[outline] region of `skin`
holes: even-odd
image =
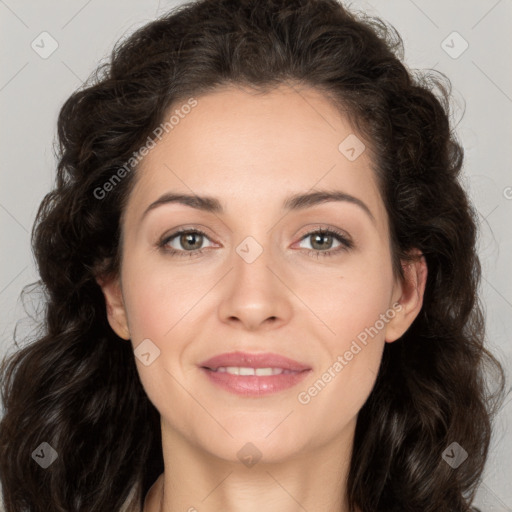
[[[393,342],[407,330],[421,309],[427,273],[424,257],[404,267],[405,280],[396,279],[392,271],[387,214],[374,177],[368,149],[351,162],[337,148],[354,130],[322,93],[311,88],[296,89],[284,85],[264,95],[239,88],[223,88],[197,98],[199,104],[154,147],[142,162],[122,220],[122,260],[120,277],[98,280],[105,294],[109,323],[119,336],[130,341],[135,349],[147,337],[160,349],[160,355],[148,367],[135,359],[144,390],[160,413],[165,470],[146,497],[145,511],[296,512],[303,509],[318,512],[347,512],[346,483],[357,415],[374,386],[385,343]],[[313,370],[298,386],[264,397],[241,397],[209,383],[198,364],[215,355],[236,350],[278,353],[309,365]],[[394,308],[395,314],[344,367],[307,405],[299,402],[297,393],[308,390],[365,329],[375,325],[380,315]],[[359,206],[348,201],[329,202],[286,213],[281,206],[289,195],[313,191],[340,190],[365,202],[374,220]],[[202,211],[172,202],[152,209],[143,217],[144,211],[166,191],[217,197],[225,210],[221,215]],[[311,233],[321,227],[337,229],[352,239],[354,247],[325,257]],[[180,227],[206,230],[207,237],[183,244],[178,234],[168,245],[183,252],[204,246],[203,254],[172,256],[157,247],[159,239]],[[254,238],[264,251],[253,263],[247,263],[235,250],[248,235]],[[249,469],[238,459],[237,452],[249,441],[261,452],[261,459]],[[335,252],[341,243],[335,238],[324,241],[324,248]]]

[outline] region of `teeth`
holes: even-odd
[[[280,374],[284,371],[283,370],[279,368],[257,368],[259,369],[255,369],[255,375],[260,376],[267,376]]]
[[[233,375],[250,376],[256,375],[257,376],[269,376],[276,375],[284,373],[294,373],[287,370],[280,368],[256,368],[244,367],[219,367],[214,371],[228,373]]]

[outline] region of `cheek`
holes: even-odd
[[[190,361],[194,360],[194,343],[191,343],[204,326],[197,318],[206,302],[198,302],[213,285],[218,278],[215,273],[210,281],[202,272],[193,272],[186,268],[178,269],[162,264],[147,264],[141,259],[132,258],[126,261],[123,271],[123,291],[133,347],[137,356],[137,347],[148,338],[156,347],[150,346],[158,355],[148,367],[136,360],[142,383],[149,397],[158,408],[165,407],[167,402],[160,403],[163,397],[172,398],[171,402],[182,399],[180,388],[175,379],[183,383],[185,377],[184,372],[190,370]]]
[[[327,330],[324,338],[333,348],[342,349],[346,344],[366,328],[370,328],[388,308],[393,288],[393,281],[390,261],[381,252],[378,256],[370,257],[353,258],[345,265],[341,265],[337,271],[331,268],[329,272],[323,272],[295,282],[297,293],[311,310],[315,314],[322,319],[331,332],[332,337]]]
[[[133,259],[126,262],[123,273],[123,291],[130,328],[132,344],[137,357],[137,347],[148,338],[154,345],[149,344],[151,356],[150,364],[146,366],[141,359],[136,359],[139,376],[143,387],[150,400],[162,414],[177,424],[183,421],[184,407],[171,408],[169,404],[188,404],[190,399],[178,383],[185,381],[180,364],[183,353],[188,354],[187,346],[194,333],[190,331],[197,322],[190,322],[187,315],[198,298],[198,286],[194,283],[195,277],[181,275],[175,271],[171,273],[163,266],[154,265],[150,266]]]
[[[359,266],[354,265],[340,272],[328,282],[326,281],[321,291],[310,287],[309,296],[311,309],[316,309],[320,318],[324,319],[331,332],[325,331],[321,338],[326,356],[320,361],[316,372],[300,390],[297,397],[298,401],[312,417],[321,418],[330,417],[332,421],[332,432],[358,413],[369,395],[377,377],[385,341],[385,326],[393,316],[388,308],[392,289],[392,274],[390,266],[373,260]],[[303,288],[304,296],[308,296],[308,290]]]
[[[204,278],[189,271],[172,271],[161,265],[154,265],[146,269],[144,264],[138,265],[134,262],[126,265],[124,275],[123,289],[128,318],[132,335],[137,338],[142,339],[147,337],[164,340],[177,323],[188,314],[203,294],[206,286]]]

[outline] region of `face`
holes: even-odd
[[[146,355],[135,359],[143,386],[162,417],[164,429],[208,453],[235,462],[239,448],[251,441],[268,461],[279,461],[338,441],[350,431],[375,382],[385,342],[391,342],[403,334],[421,306],[421,277],[412,279],[412,292],[392,274],[388,219],[371,166],[371,158],[349,124],[319,91],[282,87],[264,95],[228,87],[197,98],[197,105],[170,130],[143,159],[124,213],[120,280],[102,283],[113,329]],[[215,356],[235,352],[235,357],[206,363]],[[171,194],[189,196],[189,200],[171,200]],[[247,367],[237,377],[236,370],[223,367]]]

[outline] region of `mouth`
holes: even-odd
[[[216,356],[200,364],[200,368],[207,377],[211,383],[237,395],[258,397],[283,391],[296,385],[305,378],[312,369],[307,365],[277,354],[253,354],[238,352],[232,352]]]

